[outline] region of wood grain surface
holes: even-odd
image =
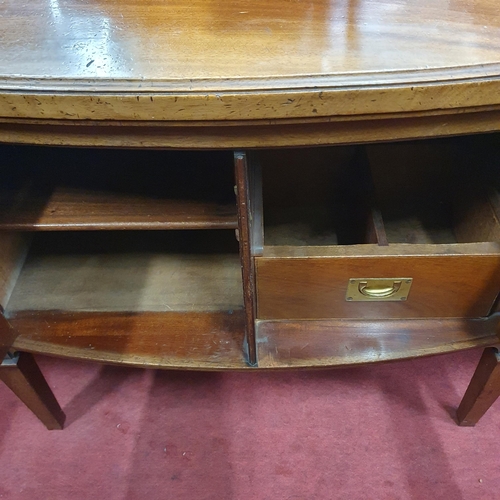
[[[500,18],[495,0],[456,0],[389,1],[367,0],[346,3],[340,0],[285,0],[249,2],[242,0],[222,4],[216,0],[116,2],[108,0],[82,4],[75,0],[65,2],[44,0],[8,0],[1,5],[0,29],[3,33],[0,66],[0,116],[65,120],[229,120],[303,118],[462,109],[466,107],[500,105]]]
[[[394,255],[363,255],[363,245],[358,245],[359,254],[351,256],[270,258],[262,257],[256,258],[258,308],[257,317],[261,319],[379,318],[466,317],[488,316],[498,293],[500,278],[500,253],[491,255],[478,255],[443,254],[440,245],[429,245],[428,256]],[[350,278],[414,278],[407,301],[402,302],[348,302],[345,297]],[[379,249],[381,254],[391,246]],[[432,255],[432,246],[436,253]]]
[[[285,368],[345,366],[367,363],[380,362],[443,353],[480,346],[489,346],[498,342],[500,316],[496,315],[486,319],[477,320],[455,319],[403,320],[371,321],[367,320],[331,321],[257,321],[257,339],[259,368]]]
[[[41,193],[26,197],[16,192],[0,192],[0,230],[10,231],[99,230],[167,230],[198,229],[237,229],[236,205],[221,205],[213,202],[192,200],[158,199],[142,196],[57,187],[49,193]]]
[[[26,311],[10,315],[9,321],[19,333],[14,343],[15,349],[64,357],[84,359],[108,363],[157,368],[178,368],[212,370],[239,369],[247,367],[243,347],[245,321],[243,311],[205,313],[201,312],[139,313],[79,313],[52,311]]]
[[[244,326],[245,319],[242,311],[233,314],[221,313],[66,313],[55,311],[27,311],[10,315],[9,320],[19,333],[14,345],[15,349],[64,357],[77,358],[109,363],[160,368],[177,368],[215,370],[248,368],[243,354]],[[489,346],[498,342],[499,320],[497,314],[486,320],[449,319],[400,321],[396,320],[380,321],[257,321],[258,366],[263,369],[268,368],[331,367],[394,360],[443,353],[480,346]]]

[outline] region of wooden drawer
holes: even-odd
[[[256,269],[258,306],[257,315],[259,319],[386,318],[459,317],[479,317],[488,315],[494,303],[500,287],[500,245],[493,243],[425,245],[395,245],[384,247],[373,245],[363,245],[346,247],[271,248],[266,250],[263,256],[256,258]],[[411,278],[412,282],[407,299],[395,301],[349,301],[347,295],[349,280],[355,278]]]
[[[456,143],[449,141],[431,142],[372,146],[365,149],[318,152],[318,162],[309,164],[306,173],[298,168],[294,177],[293,165],[306,162],[297,152],[276,153],[274,157],[263,156],[263,250],[255,255],[257,319],[310,319],[355,318],[361,319],[483,317],[491,313],[500,290],[500,200],[494,188],[495,170],[473,164],[461,165]],[[353,280],[364,285],[357,296],[349,296],[348,287]],[[410,286],[407,296],[396,293],[402,284]]]

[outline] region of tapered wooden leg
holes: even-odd
[[[0,366],[0,378],[25,404],[42,422],[49,430],[62,429],[65,418],[64,414],[32,355],[28,353],[17,353],[13,355],[7,354]]]
[[[464,426],[474,426],[500,395],[500,354],[496,348],[493,347],[485,349],[470,383],[457,411],[457,417],[459,425]]]

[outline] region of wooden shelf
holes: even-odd
[[[194,229],[234,229],[238,228],[236,208],[234,204],[222,205],[208,201],[161,199],[61,187],[57,187],[47,194],[40,193],[6,192],[0,193],[0,230],[21,230],[25,231],[44,230],[123,230],[130,229],[139,230]]]
[[[2,187],[0,191],[0,230],[19,230],[26,231],[139,229],[144,230],[189,229],[236,229],[238,224],[234,188],[234,178],[231,153],[226,151],[209,153],[166,151],[116,151],[91,148],[77,151],[65,148],[51,149],[36,147],[4,147],[0,151],[4,160],[2,166]]]
[[[497,332],[500,324],[500,313],[485,319],[465,319],[381,320],[374,321],[363,320],[279,321],[258,321],[256,334],[258,350],[259,368],[338,367],[395,360],[450,352],[470,348],[498,344]]]
[[[15,348],[20,350],[113,363],[166,368],[208,369],[226,369],[245,368],[244,344],[245,322],[243,308],[241,268],[234,235],[226,231],[201,231],[147,232],[120,231],[116,232],[43,232],[35,235],[30,251],[5,309],[5,315],[18,334]]]
[[[156,368],[176,368],[212,370],[239,369],[248,368],[243,352],[244,330],[244,311],[203,313],[189,312],[156,313],[92,312],[24,311],[9,314],[8,320],[19,334],[12,345],[17,350],[78,359]],[[491,345],[498,341],[495,333],[500,321],[499,314],[487,320],[413,320],[409,322],[390,320],[384,322],[356,321],[258,321],[257,328],[259,369],[329,367],[338,367],[395,360],[457,351],[463,349]]]
[[[19,333],[12,347],[22,351],[109,363],[156,368],[172,368],[216,370],[249,368],[245,360],[243,347],[244,337],[244,311],[203,313],[191,312],[158,313],[154,312],[132,313],[77,313],[53,311],[27,311],[9,315],[9,321]]]

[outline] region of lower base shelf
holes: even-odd
[[[500,343],[500,313],[484,319],[389,320],[380,321],[358,320],[285,321],[271,320],[257,322],[256,335],[259,368],[289,368],[338,367],[411,358],[444,353],[476,347],[494,345]]]
[[[244,351],[245,321],[243,309],[230,312],[146,312],[137,313],[115,312],[85,312],[27,311],[10,313],[7,319],[18,333],[12,348],[22,351],[115,364],[155,368],[201,370],[229,370],[254,369],[247,364]],[[264,369],[293,368],[318,368],[339,367],[440,354],[476,347],[494,345],[500,343],[500,313],[484,319],[387,320],[374,322],[366,320],[288,321],[257,321],[257,336],[258,368]]]
[[[133,313],[113,312],[88,312],[28,311],[10,314],[8,320],[19,333],[12,347],[16,350],[107,363],[156,368],[203,370],[247,369],[244,353],[244,315],[242,310],[232,312],[170,312],[166,313],[150,312]]]

